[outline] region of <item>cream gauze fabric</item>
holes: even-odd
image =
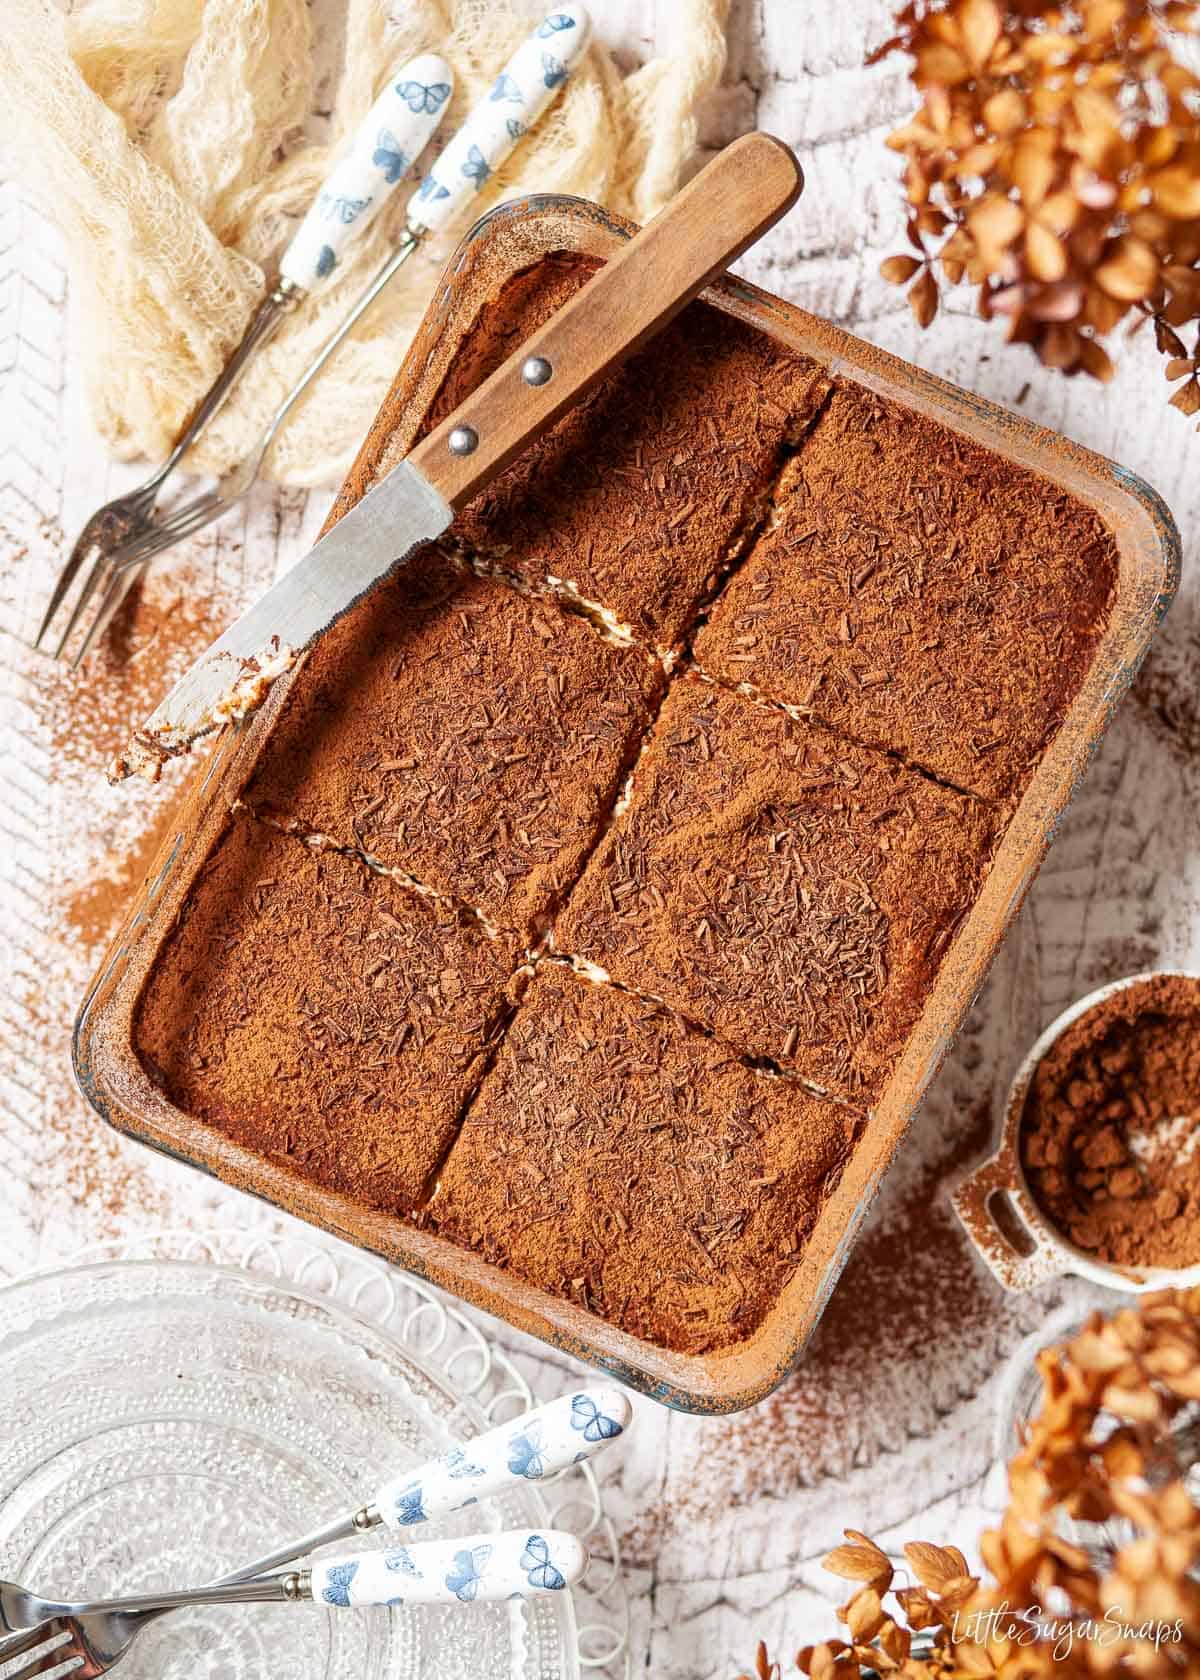
[[[392,71],[420,51],[440,51],[457,74],[454,99],[433,146],[444,142],[547,8],[517,0],[319,0],[314,14],[306,0],[79,0],[66,12],[49,0],[3,0],[0,58],[5,133],[68,244],[73,352],[84,366],[96,425],[119,456],[160,459],[242,333],[277,258],[326,173]],[[695,108],[722,72],[726,0],[658,0],[654,16],[664,55],[623,76],[604,49],[604,0],[593,0],[596,38],[559,99],[475,203],[477,213],[531,191],[578,193],[642,222],[669,198],[696,139]],[[397,369],[446,258],[466,229],[460,224],[416,252],[294,410],[268,462],[267,475],[297,486],[335,483],[350,463]],[[224,470],[240,457],[396,242],[409,192],[402,188],[322,290],[291,315],[188,461],[199,469]]]

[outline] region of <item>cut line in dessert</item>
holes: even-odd
[[[535,954],[531,973],[546,964],[569,968],[583,983],[599,988],[617,991],[678,1022],[689,1031],[720,1045],[727,1054],[748,1070],[764,1078],[781,1080],[797,1084],[813,1096],[848,1109],[856,1114],[870,1116],[871,1107],[858,1103],[809,1077],[798,1069],[786,1067],[767,1056],[751,1054],[727,1039],[709,1024],[667,1002],[661,995],[642,989],[616,978],[600,965],[586,958],[559,950],[553,946],[552,939]]]
[[[724,554],[674,644],[659,643],[639,635],[635,627],[601,599],[587,595],[576,580],[551,572],[536,552],[523,551],[527,565],[538,568],[536,577],[516,566],[512,544],[470,544],[451,535],[442,544],[479,575],[493,578],[531,598],[554,600],[583,617],[606,640],[619,647],[641,646],[658,661],[669,676],[681,662],[692,634],[775,517],[777,492],[788,466],[819,419],[836,386],[829,379],[815,409],[802,415],[780,446],[767,483],[757,493],[727,543]]]
[[[358,861],[375,875],[393,880],[403,889],[474,919],[488,938],[497,941],[520,938],[520,929],[501,927],[476,906],[457,896],[439,891],[401,868],[387,865],[355,844],[344,844],[324,832],[307,829],[300,822],[256,809],[238,798],[230,806],[230,811],[294,839],[310,851],[335,854]]]
[[[680,665],[680,670],[709,685],[743,697],[753,704],[780,712],[796,721],[815,727],[834,739],[895,762],[932,784],[965,800],[992,807],[997,804],[995,800],[949,781],[922,764],[913,761],[902,752],[881,742],[856,736],[830,723],[817,712],[776,698],[746,681],[735,681],[713,673],[700,665],[691,656],[685,656]]]

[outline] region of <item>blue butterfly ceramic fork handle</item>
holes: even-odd
[[[411,176],[414,163],[432,137],[448,107],[453,89],[453,73],[444,59],[435,54],[423,54],[393,74],[363,120],[349,146],[323,184],[279,263],[280,278],[291,288],[307,292],[331,275],[348,245],[376,218],[400,183]]]
[[[522,44],[440,154],[409,205],[409,223],[432,232],[439,231],[462,212],[558,96],[584,52],[592,28],[589,14],[580,3],[568,3],[548,13],[533,34]]]
[[[145,482],[97,510],[88,520],[53,588],[34,646],[42,644],[86,558],[94,560],[53,651],[60,658],[90,602],[101,601],[101,617],[93,621],[84,650],[102,630],[129,582],[118,584],[109,558],[152,530],[155,504],[166,481],[230,396],[256,353],[272,338],[286,314],[333,272],[345,247],[379,213],[431,137],[449,102],[454,78],[447,64],[438,56],[425,53],[396,72],[363,121],[349,149],[332,170],[279,262],[279,277],[254,311],[241,339],[191,414],[166,457]]]
[[[308,1569],[288,1571],[229,1584],[72,1603],[35,1599],[28,1593],[15,1627],[31,1627],[64,1617],[134,1616],[199,1605],[312,1600],[336,1608],[422,1604],[484,1603],[556,1592],[578,1583],[587,1568],[588,1554],[581,1541],[567,1531],[551,1530],[510,1530],[324,1558]]]
[[[632,1414],[627,1395],[613,1387],[594,1384],[533,1409],[462,1444],[407,1475],[390,1479],[379,1488],[368,1510],[368,1517],[389,1526],[408,1528],[449,1515],[477,1501],[504,1492],[524,1481],[544,1479],[575,1463],[593,1456],[626,1430]]]
[[[443,58],[425,53],[396,72],[363,121],[349,149],[325,179],[303,221],[279,261],[279,278],[255,313],[239,345],[195,411],[155,479],[161,483],[225,402],[252,355],[273,335],[284,315],[332,273],[346,247],[378,215],[438,126],[452,91],[453,75]],[[399,90],[418,82],[428,95],[430,81],[438,96],[432,109],[410,110]],[[398,172],[390,161],[375,163],[372,158],[387,133],[389,161],[393,150],[404,157],[404,168]]]
[[[320,1560],[299,1578],[315,1601],[342,1608],[356,1608],[370,1605],[488,1603],[561,1591],[579,1582],[587,1568],[588,1552],[580,1540],[566,1531],[546,1529],[483,1533],[455,1539],[430,1541],[346,1557]]]

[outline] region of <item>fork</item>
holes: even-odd
[[[548,1528],[540,1531],[513,1529],[325,1558],[304,1569],[265,1574],[228,1584],[72,1603],[44,1599],[13,1583],[0,1581],[0,1617],[7,1626],[40,1633],[48,1624],[122,1615],[129,1617],[179,1608],[240,1603],[317,1602],[341,1609],[409,1603],[498,1602],[517,1595],[560,1591],[582,1579],[589,1557],[580,1539],[566,1531]],[[62,1664],[64,1646],[56,1646],[48,1655],[14,1672],[13,1680]]]
[[[130,589],[150,560],[220,517],[245,496],[256,481],[278,433],[293,406],[405,261],[430,232],[441,230],[466,207],[553,102],[586,45],[591,21],[582,4],[573,4],[552,12],[514,54],[483,100],[472,109],[414,195],[399,246],[378,271],[346,317],[284,400],[247,456],[222,477],[216,488],[191,498],[153,523],[147,523],[118,537],[105,556],[106,572],[99,606],[72,662],[76,667],[103,634]]]
[[[597,1385],[563,1396],[454,1447],[415,1470],[385,1481],[366,1505],[220,1579],[202,1592],[262,1585],[264,1575],[276,1584],[284,1578],[272,1572],[325,1546],[382,1525],[408,1529],[447,1516],[483,1499],[547,1477],[596,1454],[626,1431],[633,1413],[628,1397],[619,1389]],[[29,1680],[69,1661],[73,1680],[87,1680],[108,1672],[120,1661],[144,1627],[181,1602],[198,1602],[176,1594],[152,1594],[122,1606],[61,1604],[40,1599],[12,1583],[0,1585],[0,1671],[21,1656],[28,1660],[4,1675],[6,1680]],[[302,1594],[272,1590],[271,1599]],[[312,1567],[313,1577],[329,1563],[323,1559]],[[323,1595],[333,1583],[322,1578],[318,1588]],[[257,1601],[252,1593],[241,1599],[233,1592],[233,1601]]]
[[[50,1618],[70,1626],[85,1620],[161,1613],[175,1608],[236,1603],[317,1602],[339,1609],[415,1604],[493,1603],[556,1592],[578,1583],[587,1568],[588,1554],[581,1541],[567,1531],[547,1529],[476,1534],[324,1559],[303,1570],[287,1571],[214,1587],[72,1603],[45,1600],[12,1583],[0,1582],[0,1621],[41,1633]],[[106,1648],[94,1641],[81,1647],[69,1673],[84,1677],[107,1673],[127,1648]],[[9,1680],[27,1680],[76,1657],[61,1643],[13,1672]]]
[[[239,343],[189,419],[163,464],[141,485],[102,506],[86,522],[56,582],[33,646],[40,646],[88,556],[96,556],[53,654],[60,659],[88,601],[106,576],[106,558],[121,541],[148,528],[159,493],[201,433],[223,406],[256,353],[273,335],[285,317],[334,271],[345,248],[378,214],[437,128],[452,92],[453,74],[445,60],[435,54],[422,54],[405,65],[371,107],[349,149],[329,174],[280,260],[278,280],[257,307]]]

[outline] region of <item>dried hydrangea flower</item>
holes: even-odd
[[[903,1548],[911,1584],[898,1584],[892,1560],[868,1535],[850,1529],[824,1566],[855,1588],[838,1613],[848,1633],[804,1648],[795,1657],[797,1668],[813,1680],[861,1680],[869,1674],[905,1680],[1113,1680],[1175,1680],[1200,1674],[1200,1510],[1186,1482],[1200,1443],[1200,1292],[1199,1288],[1150,1295],[1106,1319],[1095,1313],[1070,1344],[1041,1353],[1042,1404],[1009,1468],[1009,1501],[999,1527],[981,1536],[980,1551],[991,1579],[983,1586],[959,1549],[914,1541]],[[781,1680],[781,1670],[760,1644],[753,1680]],[[1040,1618],[1036,1627],[1015,1618],[1030,1610]]]
[[[909,254],[891,256],[881,265],[884,279],[907,286],[914,315],[926,327],[937,312],[940,280],[975,284],[982,316],[1007,319],[1009,340],[1031,344],[1044,364],[1107,381],[1114,367],[1101,341],[1124,319],[1154,318],[1169,380],[1184,380],[1170,402],[1187,415],[1200,414],[1199,339],[1190,357],[1177,330],[1200,321],[1200,81],[1173,52],[1173,37],[1200,27],[1200,0],[1080,0],[1069,6],[1026,0],[909,0],[898,13],[896,34],[872,56],[871,63],[896,49],[910,54],[921,104],[912,120],[889,136],[888,144],[904,156]]]

